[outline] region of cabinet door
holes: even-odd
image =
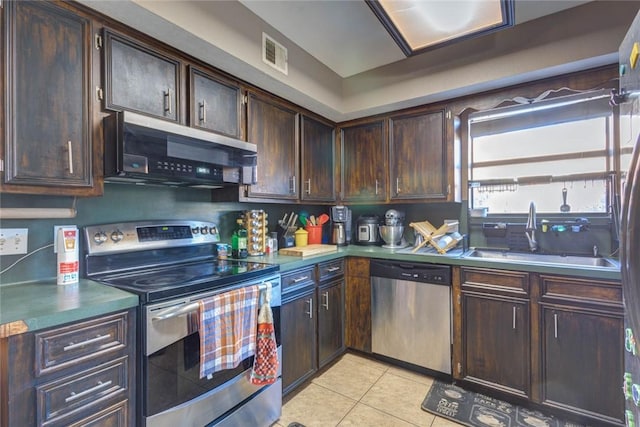
[[[93,104],[91,77],[91,21],[65,7],[49,2],[9,1],[4,8],[3,36],[7,62],[5,109],[6,139],[3,156],[5,164],[1,191],[12,192],[82,195],[99,195],[102,187],[92,188],[97,178],[93,163],[94,149],[98,152],[96,158],[101,158],[101,145],[94,141],[92,122]]]
[[[247,123],[248,129],[247,138],[249,142],[257,144],[258,152],[257,184],[250,186],[248,196],[268,198],[298,200],[297,172],[299,168],[298,151],[298,113],[289,107],[274,100],[249,92],[247,110]]]
[[[191,126],[213,131],[227,136],[242,139],[242,88],[238,85],[209,75],[191,66],[190,71],[191,103],[190,114],[190,122]]]
[[[314,313],[316,309],[315,289],[311,288],[292,299],[284,299],[281,308],[282,368],[283,391],[285,394],[293,389],[316,371],[317,362],[316,339],[316,317]]]
[[[345,127],[341,129],[342,164],[341,175],[341,196],[344,201],[386,201],[387,187],[386,183],[387,177],[387,170],[385,124],[384,119],[374,122]]]
[[[335,132],[333,126],[304,115],[301,118],[301,163],[302,167],[301,174],[301,199],[309,201],[335,201],[334,161],[335,157]]]
[[[445,110],[415,113],[390,117],[389,123],[390,195],[391,200],[414,199],[446,200],[448,183],[447,175],[448,171],[447,164]]]
[[[560,308],[544,307],[542,331],[543,335],[542,371],[543,375],[543,404],[560,407],[592,416],[599,414],[610,423],[613,419],[621,424],[624,420],[624,395],[620,390],[623,374],[623,352],[624,344],[622,315],[606,314]]]
[[[180,95],[180,63],[176,60],[126,38],[105,30],[104,36],[105,44],[105,85],[105,108],[113,110],[129,110],[177,122],[179,121],[178,102]]]
[[[349,257],[347,260],[347,270],[345,296],[345,341],[347,347],[371,354],[371,287],[369,273],[369,258]]]
[[[319,368],[321,368],[343,352],[344,348],[343,330],[344,328],[344,280],[341,279],[336,282],[323,286],[318,289],[318,340]]]
[[[530,340],[529,303],[526,301],[489,295],[469,294],[463,292],[462,308],[463,312],[463,341],[464,379],[524,397],[529,397],[530,383],[529,377],[530,369]]]

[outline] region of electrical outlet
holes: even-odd
[[[5,229],[0,229],[0,255],[7,255],[26,254],[28,246],[28,229],[24,228],[16,229],[3,228]]]

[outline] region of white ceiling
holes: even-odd
[[[243,5],[300,47],[343,78],[405,59],[405,56],[363,0],[239,0]],[[515,0],[515,25],[586,3],[591,0]],[[463,3],[483,0],[423,0],[433,2],[438,1],[452,8],[452,14],[461,7]]]

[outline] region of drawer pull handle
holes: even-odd
[[[334,272],[340,270],[340,267],[334,267],[336,266],[327,268],[327,272]]]
[[[111,338],[112,337],[109,334],[105,335],[99,335],[94,338],[88,339],[84,341],[76,343],[71,343],[63,348],[63,351],[68,351],[91,344],[106,340]]]
[[[171,89],[169,88],[165,91],[163,91],[164,111],[166,114],[171,115],[172,113]]]
[[[68,403],[104,388],[108,387],[112,384],[111,380],[105,382],[99,381],[97,385],[78,393],[71,392],[70,396],[65,399],[65,403]]]
[[[512,319],[512,329],[516,330],[516,306],[513,306]]]
[[[203,99],[201,103],[199,103],[199,121],[202,123],[206,123],[206,100]]]
[[[554,338],[558,339],[558,317],[557,313],[554,313]]]
[[[309,279],[309,276],[301,276],[303,277],[299,277],[292,280],[293,283],[298,283],[305,280]]]

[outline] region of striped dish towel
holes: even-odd
[[[266,282],[266,288],[263,292],[263,300],[258,317],[257,340],[257,348],[252,371],[250,377],[251,383],[255,385],[263,385],[275,383],[277,377],[279,363],[277,350],[277,346],[273,321],[273,315],[270,304],[271,296],[271,283]]]
[[[219,294],[199,301],[200,361],[200,379],[221,370],[235,368],[242,360],[255,354],[256,342],[257,316],[259,297],[259,286],[254,285]]]

